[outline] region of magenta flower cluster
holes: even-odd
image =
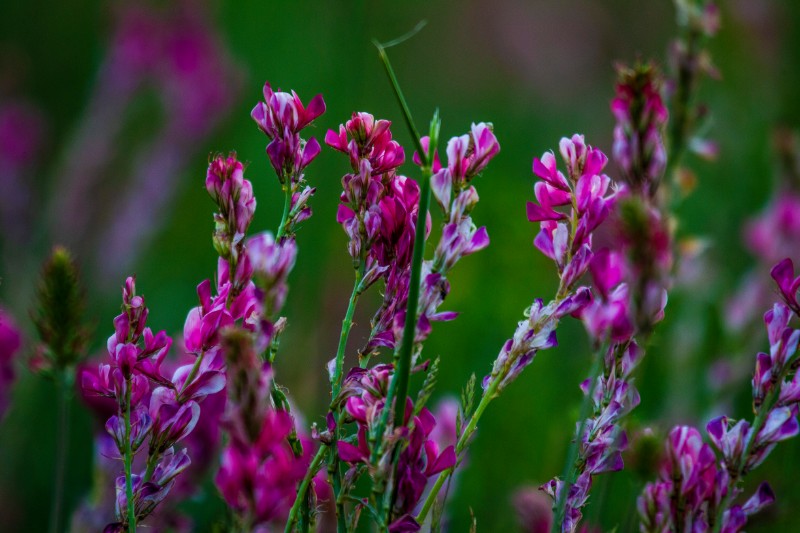
[[[797,416],[800,405],[800,381],[795,373],[797,352],[800,331],[788,325],[791,319],[800,315],[797,294],[800,278],[795,278],[792,260],[786,259],[773,267],[772,274],[785,303],[776,303],[764,316],[770,351],[757,354],[752,382],[754,421],[732,420],[725,416],[716,417],[707,424],[706,429],[710,444],[704,443],[700,432],[693,427],[677,426],[670,434],[666,449],[666,458],[658,481],[648,484],[638,502],[643,531],[661,531],[668,529],[699,531],[712,530],[733,533],[743,530],[749,517],[774,501],[774,495],[768,484],[762,483],[754,494],[744,503],[735,502],[742,492],[740,484],[743,477],[762,463],[779,442],[796,436],[800,431]]]
[[[474,122],[464,134],[450,138],[439,154],[440,118],[435,114],[426,137],[419,135],[382,46],[378,45],[417,150],[409,158],[421,181],[403,174],[407,151],[396,139],[390,122],[361,111],[325,134],[325,144],[348,159],[336,214],[355,276],[335,353],[326,357],[331,396],[322,415],[307,426],[277,374],[289,317],[283,315],[298,251],[297,231],[312,214],[311,199],[317,190],[305,175],[323,147],[305,130],[327,110],[322,94],[305,103],[295,92],[275,91],[268,82],[250,116],[267,139],[266,156],[283,193],[281,217],[273,229],[251,233],[257,203],[252,185],[236,152],[210,155],[204,185],[214,204],[212,243],[217,255],[214,276],[197,284],[197,305],[188,311],[175,357],[169,357],[174,337],[148,327],[149,310],[130,276],[122,287],[122,312],[114,319],[103,362],[80,369],[80,389],[102,422],[103,434],[96,436],[98,480],[106,484],[106,498],[83,503],[72,528],[134,533],[138,527],[159,531],[191,529],[196,524],[178,505],[199,492],[200,482],[207,475],[229,510],[224,528],[237,532],[336,530],[340,533],[365,529],[367,520],[381,533],[410,533],[443,528],[446,500],[486,410],[542,351],[557,346],[560,321],[568,316],[581,321],[593,353],[591,374],[579,383],[583,403],[567,447],[563,475],[556,475],[519,503],[533,531],[585,532],[584,514],[598,475],[624,469],[623,455],[641,436],[626,427],[626,418],[642,401],[634,380],[655,326],[663,319],[673,275],[674,223],[666,209],[671,192],[660,187],[663,180],[680,177],[681,154],[702,142],[693,137],[698,112],[689,105],[693,81],[700,68],[698,50],[680,49],[677,82],[665,82],[653,63],[620,66],[611,111],[615,119],[612,152],[620,180],[611,179],[607,155],[578,134],[560,139],[558,149],[533,158],[534,199],[526,204],[526,218],[536,225],[532,244],[554,268],[558,284],[549,298],[533,298],[480,383],[473,373],[456,400],[432,403],[444,359],[430,356],[425,346],[436,321],[454,321],[459,313],[446,307],[456,264],[490,245],[489,233],[476,216],[479,178],[501,150],[492,123]],[[707,423],[705,434],[685,424],[670,431],[655,480],[647,484],[637,502],[643,531],[737,532],[776,498],[767,482],[745,499],[742,481],[767,458],[778,443],[800,434],[800,377],[797,372],[800,341],[800,279],[790,258],[771,269],[782,299],[764,315],[769,351],[757,354],[752,380],[753,420],[718,417]],[[794,200],[787,198],[748,230],[749,245],[762,257],[784,254],[795,234]],[[115,80],[122,89],[160,62],[142,37],[142,28],[156,27],[145,13],[118,34],[113,52],[139,74]],[[6,384],[13,379],[12,360],[23,342],[18,326],[0,309],[0,418],[7,408]],[[691,5],[686,35],[689,40],[716,32],[715,9]],[[369,325],[351,355],[353,326],[363,315],[361,296],[374,286],[378,292]],[[52,350],[44,317],[37,322],[43,350]],[[66,376],[83,355],[64,350]],[[84,333],[76,319],[70,346],[83,347]],[[62,285],[78,292],[70,269]]]
[[[188,388],[192,383],[180,368],[170,379],[163,376],[160,368],[172,341],[163,330],[155,335],[146,325],[148,310],[142,297],[136,294],[133,278],[128,278],[123,289],[122,313],[114,319],[115,332],[107,341],[110,364],[101,364],[96,373],[85,371],[82,378],[82,387],[90,393],[114,399],[118,405],[117,414],[108,419],[105,428],[115,442],[119,456],[125,463],[126,474],[116,479],[116,512],[118,521],[110,524],[104,530],[108,532],[126,531],[129,526],[127,509],[132,505],[136,521],[146,518],[166,496],[174,483],[174,478],[189,466],[190,460],[184,449],[177,453],[174,447],[192,431],[200,414],[199,402],[208,394],[216,392],[213,388],[196,387]],[[140,474],[131,474],[131,460],[148,438],[147,470]],[[217,390],[225,385],[223,376]]]
[[[555,299],[546,305],[539,298],[526,311],[526,320],[520,321],[513,337],[506,342],[495,360],[491,374],[484,377],[483,386],[486,391],[491,387],[501,390],[517,377],[524,368],[531,363],[539,350],[551,348],[557,345],[556,330],[559,321],[562,317],[580,312],[592,299],[590,290],[585,286],[575,287],[587,271],[593,256],[592,245],[593,232],[608,216],[615,204],[618,192],[610,189],[611,178],[601,173],[607,161],[606,155],[586,144],[582,135],[575,135],[560,141],[560,153],[567,170],[566,176],[559,168],[553,152],[546,152],[541,158],[533,158],[533,172],[540,180],[535,184],[534,191],[538,203],[527,202],[527,214],[529,221],[540,223],[540,230],[533,243],[541,252],[555,263],[560,279]]]
[[[396,473],[396,496],[393,514],[398,517],[388,528],[393,533],[400,533],[418,531],[420,526],[411,514],[422,497],[429,478],[455,466],[456,460],[455,448],[452,444],[440,450],[439,444],[434,437],[434,431],[437,427],[437,420],[428,408],[415,409],[412,399],[407,399],[406,426],[402,429],[409,444],[399,454]],[[369,465],[372,451],[369,444],[381,436],[374,434],[386,404],[386,396],[394,368],[389,364],[380,364],[369,369],[353,368],[345,379],[341,396],[347,416],[346,421],[354,421],[357,425],[357,442],[353,444],[343,441],[338,442],[338,450],[340,458],[351,465],[353,477],[359,465]]]

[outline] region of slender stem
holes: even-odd
[[[303,479],[299,485],[296,498],[291,508],[287,519],[287,523],[285,529],[285,533],[291,533],[299,518],[299,512],[305,499],[308,490],[311,482],[314,476],[318,470],[324,458],[327,451],[327,446],[321,446],[312,460]]]
[[[58,372],[57,382],[58,423],[56,443],[56,458],[55,477],[50,522],[50,533],[57,533],[61,530],[60,525],[63,503],[64,484],[66,467],[66,460],[69,442],[69,401],[65,370]]]
[[[292,192],[291,176],[286,176],[283,187],[285,194],[284,208],[281,220],[276,235],[276,241],[279,241],[286,233],[291,204]]]
[[[130,443],[131,429],[130,415],[131,405],[131,380],[129,376],[126,379],[126,387],[124,411],[125,435],[124,465],[126,486],[128,529],[129,533],[136,533],[136,520],[133,493],[131,468],[132,466],[132,452]]]
[[[396,390],[396,403],[394,413],[394,424],[397,428],[404,423],[405,413],[405,406],[409,383],[411,360],[416,333],[418,304],[419,297],[422,266],[426,233],[426,218],[430,201],[430,185],[431,169],[428,165],[422,168],[422,183],[419,206],[416,223],[416,232],[413,251],[412,264],[403,335],[397,363],[393,379],[397,381]],[[392,399],[387,397],[386,405],[392,406]]]
[[[472,435],[477,428],[477,424],[490,402],[497,397],[497,391],[499,386],[503,379],[503,375],[497,375],[490,383],[486,391],[483,395],[476,409],[470,418],[461,435],[456,445],[456,455],[459,456],[469,443]],[[421,524],[426,518],[428,513],[432,507],[441,488],[454,471],[455,467],[452,467],[440,473],[428,495],[419,513],[416,518],[417,522]]]
[[[330,459],[328,469],[329,479],[333,488],[335,503],[337,523],[337,533],[347,533],[347,527],[344,509],[344,504],[340,497],[342,488],[341,485],[341,477],[339,474],[339,462],[335,445],[330,447]]]
[[[342,324],[335,362],[334,372],[331,378],[331,402],[330,413],[334,411],[333,402],[338,398],[341,387],[344,359],[347,342],[353,323],[353,318],[359,296],[361,292],[361,281],[363,277],[366,262],[362,258],[356,271],[353,288]],[[329,477],[333,490],[336,508],[337,524],[337,531],[345,533],[347,529],[343,503],[340,498],[341,490],[341,477],[339,471],[338,449],[337,444],[343,417],[341,416],[333,433],[328,466]]]
[[[158,462],[158,458],[159,458],[157,454],[153,454],[148,457],[146,465],[146,469],[144,478],[144,482],[148,482],[151,479]]]
[[[301,533],[309,533],[311,524],[310,504],[309,499],[309,494],[307,490],[301,506],[301,508],[298,526]]]
[[[590,376],[591,381],[589,391],[585,394],[580,407],[579,416],[580,424],[576,435],[569,449],[562,478],[564,483],[558,496],[554,510],[554,519],[552,525],[552,532],[560,533],[564,517],[569,489],[577,477],[576,461],[581,440],[585,428],[592,396],[595,390],[598,377],[603,368],[604,355],[609,346],[605,342],[595,354]]]
[[[377,439],[382,439],[388,420],[389,413],[396,395],[395,425],[402,424],[405,413],[405,401],[407,396],[411,354],[416,331],[416,320],[425,234],[425,225],[430,199],[430,185],[431,167],[435,151],[435,135],[432,134],[428,152],[423,148],[420,135],[414,123],[411,113],[382,44],[374,41],[398,102],[402,110],[404,119],[422,162],[422,184],[417,218],[406,312],[406,320],[400,350],[395,352],[395,371],[390,382],[383,412],[376,429],[372,436]],[[379,440],[372,453],[371,460],[373,463],[380,454],[382,446]],[[431,125],[431,133],[438,132],[437,115]]]
[[[410,133],[416,149],[425,166],[430,166],[433,159],[433,147],[431,147],[431,153],[427,153],[423,148],[421,141],[421,137],[415,125],[412,115],[394,72],[385,50],[384,46],[376,41],[372,42],[378,49],[381,61],[388,76],[398,102],[401,107],[403,116]]]
[[[354,283],[348,306],[342,325],[339,343],[336,356],[334,373],[331,378],[332,401],[336,399],[340,391],[343,371],[344,356],[347,342],[353,323],[353,317],[361,290],[360,284],[364,274],[365,262],[362,260],[356,271]]]

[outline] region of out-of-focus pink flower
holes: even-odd
[[[3,308],[0,308],[0,421],[8,408],[10,397],[10,391],[15,378],[14,363],[14,359],[20,348],[22,340],[22,336],[13,319]]]

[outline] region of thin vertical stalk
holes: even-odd
[[[124,411],[125,435],[124,466],[126,486],[128,529],[129,533],[136,533],[136,521],[132,482],[132,452],[130,444],[131,428],[130,416],[131,402],[131,380],[129,376],[126,380],[126,387]]]
[[[431,168],[427,164],[422,170],[422,186],[416,224],[416,232],[413,251],[412,264],[404,328],[400,349],[396,358],[396,366],[392,381],[396,388],[396,403],[394,411],[394,424],[397,428],[404,423],[405,413],[405,407],[410,375],[411,360],[416,333],[418,304],[420,288],[422,262],[424,253],[426,222],[426,217],[430,201],[430,186]],[[386,406],[392,406],[392,400],[387,393]]]
[[[422,180],[416,227],[404,329],[400,347],[395,354],[395,369],[387,392],[386,405],[374,435],[378,439],[382,439],[388,420],[392,405],[395,405],[394,425],[402,425],[405,413],[405,401],[407,396],[411,357],[416,330],[416,323],[420,281],[425,237],[425,225],[430,199],[430,184],[431,168],[436,141],[435,134],[438,130],[438,114],[434,116],[431,126],[431,138],[428,151],[424,150],[421,139],[406,101],[382,44],[374,41],[398,102],[403,112],[403,116],[422,162]],[[372,460],[376,459],[380,452],[380,441],[373,451]]]
[[[344,319],[342,325],[339,343],[336,355],[334,372],[331,378],[332,401],[336,399],[340,391],[342,379],[344,358],[347,341],[353,324],[353,318],[359,296],[361,292],[361,281],[363,277],[365,266],[363,259],[356,271],[354,284]]]
[[[297,492],[297,496],[290,510],[285,529],[285,533],[291,533],[299,518],[299,514],[308,489],[314,476],[318,470],[327,452],[327,446],[321,446],[312,460],[300,485]]]
[[[609,344],[605,343],[596,351],[590,375],[591,383],[588,392],[584,395],[579,412],[579,426],[575,438],[570,445],[562,477],[563,481],[563,486],[557,497],[553,515],[552,532],[557,533],[561,531],[569,491],[577,477],[576,461],[582,435],[586,426],[586,420],[589,414],[590,403],[596,387],[598,378],[603,368],[603,361]]]
[[[57,419],[56,457],[55,476],[49,529],[51,533],[57,533],[61,531],[61,518],[63,506],[65,474],[69,440],[69,404],[68,389],[66,381],[66,370],[60,370],[56,379],[57,389],[57,402],[58,406]]]
[[[276,235],[276,241],[280,241],[281,238],[285,236],[290,211],[292,195],[292,189],[291,176],[287,176],[283,186],[285,194],[284,207],[281,220]]]

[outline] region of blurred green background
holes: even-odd
[[[455,322],[436,324],[425,354],[442,358],[438,395],[457,394],[472,372],[482,377],[532,298],[552,295],[557,279],[550,264],[530,244],[538,228],[525,220],[525,202],[532,198],[531,158],[556,147],[560,137],[578,132],[610,154],[613,120],[607,105],[613,94],[614,62],[653,57],[662,64],[676,30],[674,6],[668,1],[613,0],[596,2],[574,0],[272,2],[245,0],[190,5],[214,31],[238,74],[215,82],[236,88],[224,117],[183,151],[186,162],[170,174],[175,193],[160,210],[146,215],[152,229],[123,273],[109,270],[126,247],[107,249],[99,239],[109,220],[100,217],[72,240],[96,244],[81,256],[96,333],[92,350],[100,354],[119,303],[119,288],[126,272],[134,272],[150,307],[152,327],[180,333],[188,309],[196,304],[195,285],[214,272],[216,261],[210,238],[213,206],[202,186],[209,152],[236,149],[259,198],[253,232],[276,226],[282,197],[264,152],[266,141],[248,117],[265,81],[298,92],[305,102],[321,91],[329,107],[310,132],[320,140],[358,109],[395,122],[394,134],[411,155],[410,141],[370,39],[391,40],[424,19],[429,23],[416,37],[388,52],[418,123],[425,124],[437,106],[443,119],[442,138],[463,133],[473,121],[491,121],[503,150],[475,184],[482,199],[473,218],[489,230],[492,246],[460,263],[452,275],[452,290],[445,307],[462,313]],[[698,177],[698,187],[677,213],[683,233],[704,236],[711,244],[699,283],[670,297],[666,319],[637,378],[643,401],[632,417],[632,427],[650,426],[662,434],[678,421],[705,425],[712,402],[705,379],[708,362],[740,351],[717,319],[740,276],[755,263],[742,247],[741,224],[767,202],[775,182],[776,161],[770,138],[776,125],[800,126],[800,2],[735,0],[722,5],[722,29],[709,48],[723,79],[702,81],[700,98],[711,112],[709,135],[721,145],[719,161],[686,160]],[[27,331],[36,269],[57,235],[44,213],[63,176],[78,125],[89,111],[120,6],[94,0],[4,2],[0,22],[0,98],[26,98],[45,117],[45,141],[28,179],[36,198],[29,214],[39,225],[21,245],[4,241],[1,299]],[[571,321],[559,332],[560,347],[543,353],[488,411],[450,501],[451,531],[467,531],[472,508],[480,531],[509,531],[517,527],[510,498],[523,485],[538,485],[560,472],[580,400],[578,385],[589,370],[589,357],[581,326]],[[277,363],[277,375],[309,422],[319,422],[328,398],[324,363],[333,356],[353,277],[344,234],[335,219],[341,175],[348,169],[343,156],[326,148],[306,173],[317,192],[312,202],[315,213],[298,234],[299,253],[285,313],[290,320]],[[55,441],[54,386],[27,371],[20,360],[11,409],[0,427],[0,531],[46,530],[55,447],[68,445]],[[129,194],[132,169],[151,154],[144,147],[164,114],[154,93],[143,91],[126,108],[102,118],[97,135],[119,120],[121,129],[112,146],[115,156],[83,200],[87,206],[107,205]],[[781,444],[751,481],[770,479],[779,501],[747,528],[752,531],[800,531],[792,510],[800,506],[800,489],[796,483],[800,441]],[[604,530],[635,530],[635,499],[643,483],[635,456],[624,473],[598,477],[586,517]],[[70,510],[90,491],[93,421],[77,400],[73,404],[67,503]],[[375,294],[360,306],[351,346],[359,345],[378,298]],[[747,416],[749,378],[743,378],[732,416]],[[417,178],[415,167],[407,164],[402,170]],[[164,13],[176,7],[158,2]]]

